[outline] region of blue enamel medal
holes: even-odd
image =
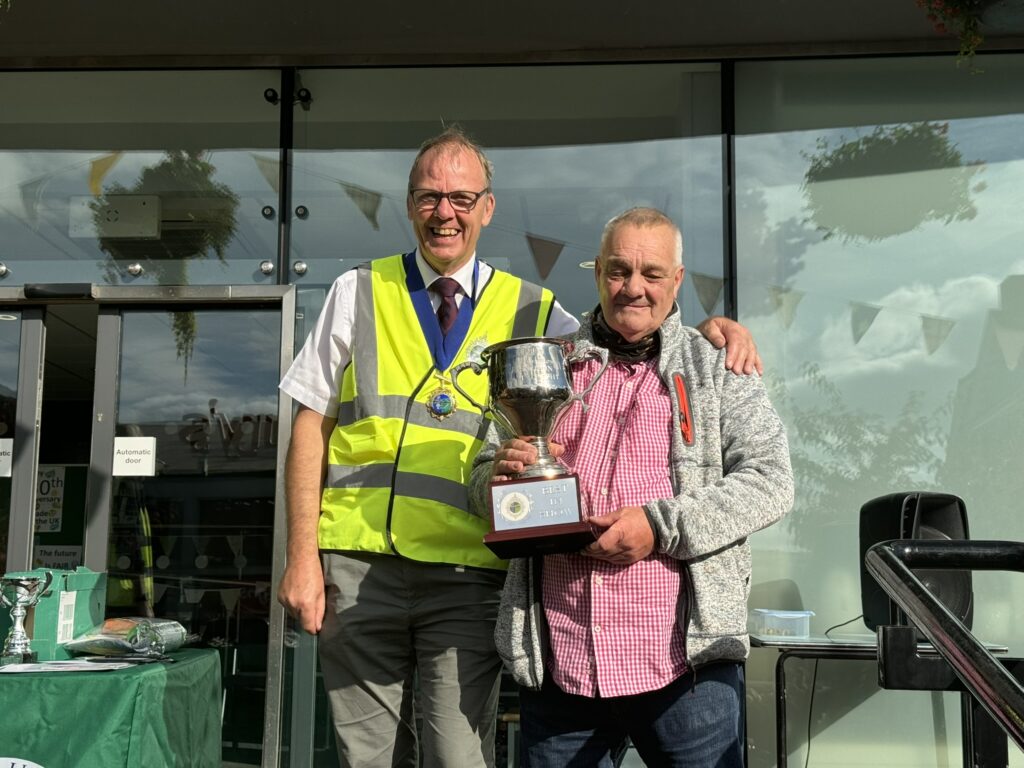
[[[431,416],[439,421],[444,419],[456,412],[457,408],[457,403],[454,394],[443,377],[438,374],[439,386],[429,394],[426,404]]]

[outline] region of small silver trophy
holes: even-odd
[[[503,558],[576,551],[595,538],[581,511],[578,480],[550,455],[547,440],[573,402],[584,399],[608,366],[608,350],[594,347],[583,353],[574,352],[572,342],[556,338],[530,337],[513,339],[487,347],[482,354],[483,363],[465,362],[452,369],[452,384],[469,402],[491,417],[511,435],[528,438],[537,450],[539,460],[511,479],[492,482],[490,499],[492,530],[483,541],[494,553]],[[487,366],[489,404],[480,405],[458,385],[458,375],[467,368],[479,375]],[[573,393],[569,366],[590,357],[598,358],[603,364],[587,387],[579,393]]]
[[[25,630],[24,622],[28,609],[37,604],[52,582],[52,572],[44,571],[42,577],[14,576],[7,576],[0,578],[0,601],[5,607],[9,607],[12,621],[12,626],[4,643],[0,664],[25,663],[34,662],[38,656],[31,649],[30,639]]]

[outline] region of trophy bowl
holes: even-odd
[[[34,607],[52,583],[52,572],[44,571],[42,577],[14,576],[7,576],[0,578],[0,603],[9,608],[12,621],[12,626],[3,645],[2,663],[9,664],[35,661],[35,654],[31,649],[30,639],[25,630],[24,621],[29,608]]]
[[[564,339],[541,337],[528,337],[509,340],[487,347],[482,354],[483,363],[465,362],[452,369],[452,384],[468,401],[488,415],[509,434],[530,441],[537,450],[538,460],[508,480],[492,482],[490,488],[492,532],[484,537],[484,543],[496,554],[503,558],[576,551],[595,539],[590,525],[585,521],[580,501],[578,479],[549,453],[548,439],[573,402],[577,400],[586,408],[584,399],[608,366],[608,351],[595,347],[582,352],[575,351],[572,343]],[[480,375],[486,369],[488,376],[488,405],[477,404],[458,384],[458,375],[467,368]],[[585,389],[577,393],[573,391],[570,365],[591,357],[600,359],[601,367]]]
[[[519,478],[536,477],[552,477],[569,474],[549,453],[547,440],[573,401],[579,400],[585,409],[584,399],[608,366],[607,350],[595,348],[581,354],[574,352],[572,342],[564,339],[544,337],[526,337],[513,339],[489,346],[482,353],[483,364],[468,362],[457,365],[452,371],[453,386],[472,404],[489,415],[510,435],[527,438],[537,448],[538,460],[515,477]],[[486,368],[489,379],[489,404],[479,405],[458,385],[458,375],[468,368],[478,375]],[[585,390],[579,393],[573,392],[569,365],[594,356],[602,361],[602,366]]]

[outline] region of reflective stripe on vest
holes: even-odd
[[[442,422],[432,417],[426,405],[431,393],[441,385],[405,284],[401,255],[378,260],[358,268],[352,360],[342,375],[338,421],[330,440],[327,482],[323,497],[318,540],[322,549],[399,554],[420,561],[503,569],[504,565],[481,543],[490,521],[468,514],[467,488],[473,460],[488,427],[478,410],[447,385],[457,402],[457,410]],[[471,326],[453,365],[479,356],[485,346],[517,336],[535,336],[544,334],[554,299],[551,292],[496,270],[486,285],[480,286]],[[458,383],[480,403],[487,401],[487,377],[465,370]]]

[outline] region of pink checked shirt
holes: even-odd
[[[593,698],[630,695],[661,689],[686,671],[683,633],[676,620],[680,591],[680,562],[655,552],[641,561],[625,567],[575,554],[546,556],[543,571],[543,602],[551,636],[551,656],[547,664],[554,681],[566,692]],[[582,501],[589,517],[603,515],[627,506],[641,506],[652,499],[673,497],[669,463],[672,422],[670,397],[656,370],[656,361],[634,364],[612,363],[587,398],[589,406],[585,416],[578,402],[572,406],[551,438],[567,447],[562,461],[579,476]],[[598,371],[599,363],[590,360],[574,370],[574,387],[580,392]]]

